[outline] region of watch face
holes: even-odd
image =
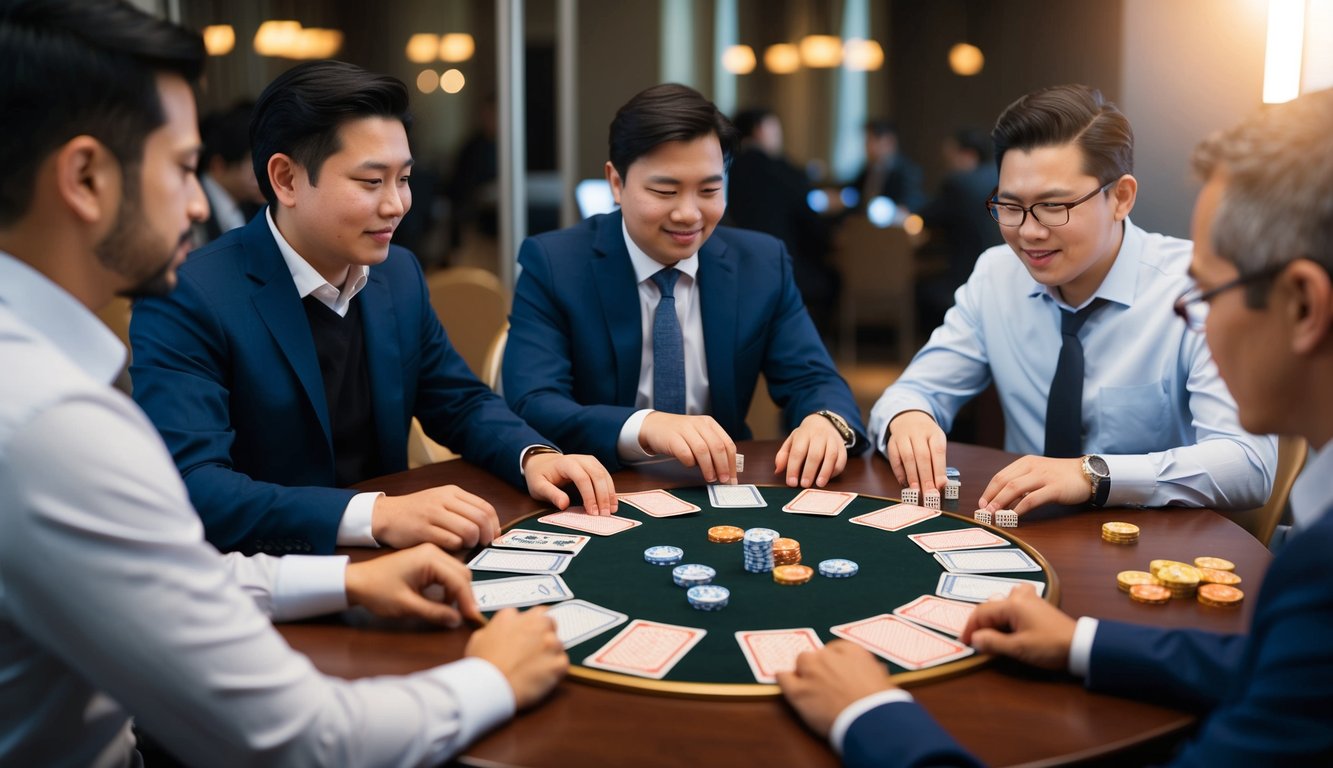
[[[1101,456],[1092,455],[1088,457],[1088,464],[1093,473],[1100,477],[1109,477],[1109,468],[1106,462]]]

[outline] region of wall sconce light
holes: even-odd
[[[799,51],[795,45],[784,43],[770,45],[764,52],[764,64],[769,71],[775,74],[790,74],[800,69],[801,57]]]
[[[800,55],[801,61],[806,67],[815,68],[829,68],[836,67],[842,62],[843,52],[841,41],[838,37],[830,35],[807,35],[800,41]]]
[[[203,30],[202,34],[208,55],[213,56],[222,56],[228,54],[234,49],[235,41],[235,32],[233,27],[228,24],[206,26]]]
[[[843,63],[848,70],[857,71],[875,71],[880,69],[884,62],[884,50],[876,40],[858,39],[848,39],[843,47],[844,54]]]
[[[756,57],[753,48],[747,45],[734,45],[727,48],[723,54],[721,60],[722,66],[729,72],[736,75],[743,75],[751,73],[756,68]]]
[[[972,76],[977,74],[984,68],[984,55],[978,47],[967,43],[958,43],[952,47],[948,55],[949,64],[954,73],[961,76]]]

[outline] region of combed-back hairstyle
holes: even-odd
[[[158,73],[176,74],[193,83],[202,71],[206,51],[199,35],[145,13],[122,0],[3,0],[0,4],[0,64],[5,72],[0,78],[0,188],[0,226],[10,225],[25,215],[31,204],[37,170],[50,154],[76,136],[89,135],[104,144],[120,163],[124,174],[138,173],[147,136],[166,122],[156,82]]]
[[[662,144],[674,141],[690,141],[709,135],[716,135],[721,146],[725,167],[729,167],[737,139],[736,129],[714,104],[697,91],[684,85],[671,83],[653,86],[634,96],[617,111],[609,129],[609,159],[622,180],[626,178],[629,165]]]
[[[317,185],[320,171],[325,160],[340,150],[339,130],[346,121],[370,117],[397,119],[409,130],[412,120],[408,107],[408,92],[402,81],[389,76],[372,73],[360,67],[340,61],[322,60],[299,64],[281,75],[267,86],[256,101],[249,134],[254,170],[261,191],[271,205],[277,202],[267,169],[270,158],[276,154],[286,154],[307,171],[311,185]]]
[[[1011,149],[1025,150],[1074,143],[1083,152],[1083,172],[1105,184],[1133,172],[1133,131],[1128,119],[1097,90],[1085,85],[1061,85],[1034,91],[1013,102],[1000,115],[991,134],[994,146],[997,169],[1001,167],[1005,153]]]

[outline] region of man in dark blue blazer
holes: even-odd
[[[1248,635],[1228,635],[1071,618],[1023,587],[1005,600],[981,604],[961,637],[981,652],[1005,655],[1051,670],[1069,669],[1095,691],[1145,698],[1199,712],[1204,722],[1172,764],[1204,766],[1327,765],[1333,756],[1333,559],[1333,415],[1327,394],[1333,390],[1333,254],[1326,239],[1333,228],[1333,143],[1333,89],[1268,109],[1238,127],[1207,139],[1196,152],[1194,165],[1206,182],[1197,202],[1193,225],[1194,253],[1190,271],[1198,286],[1176,300],[1176,310],[1193,329],[1204,331],[1219,371],[1237,401],[1242,426],[1254,433],[1302,434],[1318,450],[1289,497],[1295,525],[1265,576]],[[840,641],[798,659],[795,671],[778,675],[783,691],[807,723],[831,740],[849,766],[977,764],[905,693],[893,686],[881,664],[861,648]]]
[[[406,468],[407,435],[412,416],[418,418],[427,434],[510,482],[564,509],[570,498],[557,486],[573,482],[589,511],[611,513],[615,497],[607,470],[589,456],[563,456],[479,381],[451,346],[431,306],[419,264],[411,253],[388,243],[410,205],[407,94],[402,82],[335,61],[296,66],[273,82],[257,102],[251,135],[256,175],[270,206],[248,224],[195,253],[179,272],[180,289],[169,296],[141,301],[134,309],[132,327],[134,397],[154,422],[172,452],[211,542],[222,550],[330,553],[336,545],[404,547],[426,541],[454,550],[488,543],[499,530],[495,510],[483,499],[452,485],[398,497],[347,490],[344,486]]]
[[[751,437],[744,420],[761,371],[791,433],[778,454],[775,469],[792,486],[824,485],[844,468],[848,454],[868,448],[859,411],[814,328],[793,279],[791,259],[780,241],[763,234],[716,226],[725,209],[725,171],[736,132],[714,105],[689,87],[671,84],[651,87],[622,106],[611,126],[607,176],[621,211],[591,218],[572,228],[527,239],[519,252],[522,273],[517,286],[503,369],[503,392],[514,411],[563,446],[588,452],[610,467],[667,456],[700,468],[706,481],[735,481],[735,438]]]

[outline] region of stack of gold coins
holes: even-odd
[[[1129,570],[1117,573],[1117,580],[1118,588],[1122,591],[1128,593],[1133,586],[1140,584],[1160,585],[1163,583],[1148,571]]]
[[[783,537],[773,541],[773,553],[775,565],[795,565],[801,563],[801,551],[800,544],[797,540]]]
[[[1172,594],[1176,598],[1186,598],[1194,596],[1195,592],[1199,585],[1201,577],[1198,569],[1192,566],[1180,563],[1170,563],[1152,571],[1152,572]]]
[[[724,525],[711,527],[708,531],[708,541],[718,543],[734,543],[742,540],[744,536],[744,530],[736,526]]]
[[[1204,567],[1199,568],[1201,576],[1201,584],[1210,583],[1219,584],[1229,586],[1235,586],[1241,583],[1242,578],[1233,572]]]
[[[1245,596],[1241,590],[1231,586],[1213,583],[1215,584],[1205,584],[1199,587],[1197,597],[1198,602],[1206,606],[1227,608],[1239,605]]]
[[[1130,587],[1129,594],[1133,601],[1150,604],[1166,604],[1174,597],[1172,591],[1164,586],[1156,584],[1137,584]]]
[[[1230,561],[1223,558],[1204,556],[1194,558],[1194,565],[1199,568],[1206,568],[1230,572],[1234,572],[1236,566]]]
[[[813,576],[815,570],[805,565],[778,565],[773,568],[773,578],[776,583],[783,585],[798,585],[808,583]]]
[[[1191,567],[1190,564],[1179,561],[1163,559],[1157,559],[1151,561],[1149,565],[1148,570],[1156,576],[1157,571],[1166,566],[1171,565],[1177,565]]]
[[[1117,544],[1133,544],[1139,539],[1140,530],[1138,526],[1130,523],[1122,522],[1108,522],[1103,524],[1101,535],[1104,541]]]

